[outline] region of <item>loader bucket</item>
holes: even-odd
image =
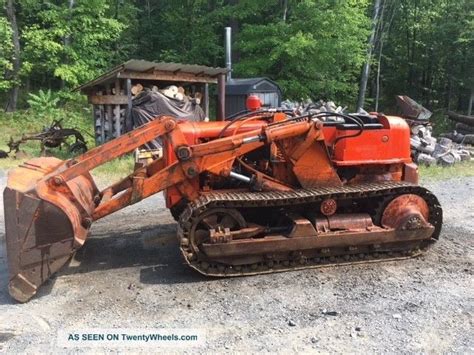
[[[91,221],[89,217],[94,209],[93,197],[98,192],[90,174],[84,174],[65,182],[52,173],[65,162],[55,158],[48,157],[32,159],[9,173],[8,177],[7,186],[4,191],[4,203],[7,255],[9,271],[9,294],[19,302],[27,302],[37,291],[38,287],[63,266],[78,248],[82,246],[87,237]]]

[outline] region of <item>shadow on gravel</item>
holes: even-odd
[[[140,230],[129,230],[126,234],[120,233],[109,233],[105,235],[96,235],[88,240],[85,244],[76,254],[70,265],[61,271],[59,275],[69,275],[79,273],[87,273],[99,270],[107,270],[131,267],[146,267],[140,270],[140,282],[148,284],[166,284],[198,282],[206,279],[199,274],[194,272],[182,262],[176,235],[176,224],[165,224],[160,226],[147,227]]]
[[[80,273],[87,273],[100,270],[108,270],[132,267],[140,268],[140,282],[147,284],[171,284],[197,282],[205,281],[206,278],[185,265],[181,257],[176,236],[176,224],[165,224],[160,226],[147,227],[140,230],[130,230],[125,233],[115,233],[101,234],[95,233],[76,254],[70,263],[62,269],[43,285],[39,289],[37,295],[33,298],[39,298],[49,295],[55,283],[56,278],[63,275],[70,275]],[[8,295],[8,273],[6,255],[3,246],[0,250],[0,305],[8,305],[19,304]]]

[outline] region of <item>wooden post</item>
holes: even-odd
[[[359,88],[359,93],[356,108],[356,112],[360,112],[358,111],[364,108],[365,96],[370,69],[370,63],[372,58],[372,54],[376,39],[376,33],[377,25],[380,19],[380,14],[382,5],[381,0],[375,0],[374,8],[374,12],[372,22],[372,29],[367,49],[366,60],[363,66],[361,76]]]
[[[218,100],[217,121],[223,121],[225,118],[225,89],[226,75],[224,74],[219,74],[218,77]]]
[[[105,129],[105,112],[104,105],[98,105],[99,109],[100,127],[101,140],[100,144],[104,144],[106,140]]]
[[[121,131],[120,112],[120,105],[115,105],[115,111],[116,109],[115,116],[115,131],[116,135],[114,136],[118,137],[121,135]],[[120,95],[120,83],[119,79],[116,79],[115,84],[115,95]]]
[[[131,113],[132,111],[132,104],[131,83],[131,79],[129,78],[127,79],[126,80],[126,84],[127,104],[127,109],[125,119],[125,128],[126,132],[133,130],[133,121]]]
[[[205,83],[204,88],[204,110],[206,117],[210,118],[209,117],[209,84],[207,83]]]
[[[92,105],[92,119],[93,129],[95,141],[96,146],[100,144],[100,138],[97,134],[97,130],[96,123],[98,117],[96,115],[96,106],[94,105]]]
[[[113,110],[112,105],[108,104],[105,105],[107,117],[105,121],[106,121],[108,127],[108,131],[105,137],[106,141],[113,139]],[[106,92],[107,96],[112,94],[111,85],[107,83],[106,88]],[[105,124],[104,127],[105,129]]]

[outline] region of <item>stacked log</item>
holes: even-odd
[[[453,132],[449,132],[441,134],[441,136],[449,139],[456,143],[461,144],[467,144],[474,145],[474,116],[461,115],[451,111],[448,111],[447,114],[449,119],[457,123]]]
[[[460,133],[465,135],[470,134],[474,134],[474,127],[468,125],[463,123],[457,123],[455,127],[456,131]]]
[[[119,136],[124,133],[123,129],[126,115],[126,105],[122,104],[113,104],[101,103],[93,105],[93,117],[95,124],[95,136],[97,144],[101,144]],[[113,91],[107,90],[96,92],[96,96],[110,95]],[[122,96],[124,91],[119,91]]]
[[[182,101],[190,101],[199,105],[203,95],[198,91],[191,93],[187,93],[183,87],[178,87],[173,85],[160,89],[155,85],[150,85],[146,86],[140,83],[136,83],[128,89],[117,80],[113,83],[106,84],[98,89],[90,96],[93,107],[93,117],[95,124],[95,134],[96,144],[99,145],[117,137],[127,132],[127,110],[128,108],[127,93],[130,89],[131,100],[137,97],[144,92],[150,91],[155,92],[162,92],[167,96]],[[208,121],[207,116],[204,120]]]

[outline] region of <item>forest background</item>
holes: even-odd
[[[409,95],[435,113],[434,120],[439,130],[449,125],[442,113],[448,109],[470,114],[474,95],[474,0],[167,0],[0,0],[0,103],[1,107],[0,124],[8,128],[19,126],[24,130],[55,118],[63,118],[71,125],[92,129],[90,108],[84,97],[71,90],[117,64],[132,58],[224,67],[224,27],[231,26],[233,34],[233,77],[263,76],[275,80],[282,88],[284,98],[292,100],[329,99],[352,110],[356,109],[364,83],[363,107],[368,111],[394,112],[396,94]],[[0,140],[8,133],[7,129],[0,134]]]

